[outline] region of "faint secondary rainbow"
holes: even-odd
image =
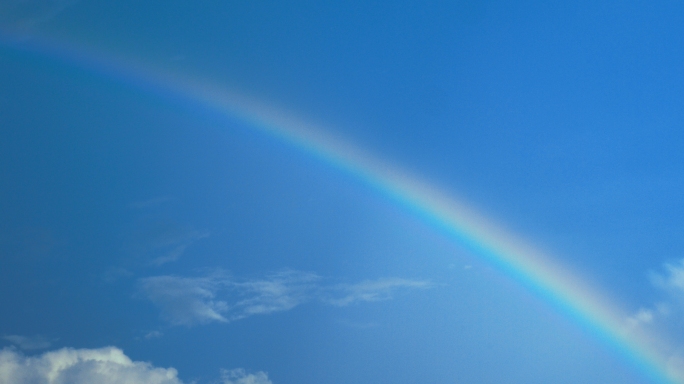
[[[625,358],[654,383],[684,383],[682,379],[669,372],[665,345],[657,342],[654,336],[626,326],[626,315],[593,289],[546,256],[486,220],[465,204],[422,181],[397,169],[322,129],[303,122],[281,111],[268,107],[248,98],[213,86],[209,83],[190,79],[129,60],[47,38],[23,38],[6,33],[0,35],[0,43],[8,48],[45,56],[113,78],[156,94],[201,106],[242,121],[251,127],[285,142],[359,179],[383,195],[392,200],[519,282],[573,319]]]

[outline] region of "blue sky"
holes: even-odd
[[[0,171],[4,180],[0,195],[0,303],[2,307],[0,373],[14,369],[7,361],[25,362],[7,383],[40,376],[41,358],[76,361],[59,375],[68,383],[118,381],[118,376],[102,378],[88,368],[93,359],[141,382],[257,383],[372,382],[651,382],[638,367],[550,303],[355,177],[231,117],[118,77],[72,58],[65,60],[33,46],[67,44],[91,56],[112,57],[204,81],[284,109],[457,197],[493,221],[545,252],[625,310],[625,326],[648,330],[672,342],[665,350],[674,368],[682,355],[683,241],[681,100],[684,92],[681,71],[684,9],[675,2],[584,2],[551,5],[539,2],[211,2],[199,4],[184,1],[103,3],[85,1],[8,1],[0,7],[0,27],[13,43],[0,46]]]

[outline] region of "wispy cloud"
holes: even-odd
[[[158,338],[159,338],[163,336],[163,334],[161,331],[155,330],[156,331],[151,331],[145,334],[144,338],[147,340]]]
[[[663,264],[662,272],[651,271],[648,275],[649,279],[654,286],[665,293],[666,299],[648,307],[639,308],[633,315],[629,316],[626,320],[627,325],[631,327],[649,326],[666,321],[672,315],[674,307],[684,307],[684,259],[675,262]]]
[[[376,280],[367,280],[359,283],[348,285],[340,285],[331,289],[331,297],[326,300],[330,304],[338,306],[345,306],[359,302],[371,302],[391,299],[394,292],[399,289],[423,289],[428,288],[432,285],[426,281],[421,281],[398,278],[383,278]],[[335,297],[336,293],[340,297]]]
[[[153,250],[162,252],[162,255],[155,257],[151,262],[152,265],[158,266],[178,260],[185,252],[190,245],[199,240],[209,237],[209,232],[194,230],[189,230],[171,229],[166,232],[158,233],[156,237],[151,239],[149,243]]]
[[[665,263],[663,266],[665,272],[651,272],[649,275],[651,282],[656,286],[671,292],[684,293],[684,258],[674,263]]]
[[[253,374],[247,373],[244,369],[238,368],[239,369],[225,370],[221,371],[222,384],[272,384],[272,381],[268,379],[267,373],[260,371]]]
[[[375,280],[368,280],[353,284],[330,284],[323,278],[315,273],[288,270],[268,274],[262,278],[242,279],[234,278],[219,271],[205,276],[196,277],[158,276],[140,279],[140,293],[154,303],[161,311],[163,318],[173,325],[192,325],[213,322],[229,322],[255,315],[260,315],[286,311],[305,303],[315,301],[334,306],[346,306],[362,302],[371,302],[391,299],[397,290],[424,289],[431,287],[430,283],[425,281],[396,278],[386,278]]]
[[[29,351],[30,350],[37,350],[46,349],[51,346],[51,343],[52,342],[41,336],[32,336],[30,337],[18,335],[7,335],[2,338],[8,341],[23,350]]]
[[[145,200],[137,201],[129,204],[130,207],[142,211],[138,228],[131,239],[130,249],[135,254],[143,255],[151,259],[150,264],[156,266],[160,266],[164,264],[178,260],[185,252],[189,246],[201,239],[209,237],[210,233],[206,231],[196,230],[189,226],[178,224],[168,219],[162,219],[157,216],[159,212],[151,213],[151,209],[159,207],[175,200],[172,196],[160,196]]]
[[[173,262],[181,258],[190,246],[200,240],[210,236],[210,232],[202,230],[198,230],[188,226],[181,225],[170,220],[143,220],[140,225],[131,238],[130,242],[127,246],[129,252],[137,257],[147,260],[146,264],[158,267],[168,263]]]
[[[663,303],[655,308],[641,308],[637,310],[637,312],[630,316],[626,318],[627,325],[631,328],[652,324],[657,317],[668,314],[667,308]]]
[[[234,313],[230,319],[235,320],[257,314],[266,314],[289,310],[305,302],[316,298],[320,289],[321,276],[311,273],[288,270],[270,274],[264,278],[244,281],[225,281],[226,285],[234,291],[239,299],[233,306]]]
[[[211,276],[195,278],[188,278],[172,276],[156,276],[140,279],[140,289],[142,294],[160,308],[163,317],[173,325],[188,325],[201,324],[215,321],[224,322],[228,321],[222,314],[226,313],[230,306],[224,301],[216,300],[216,293],[224,283],[221,279]]]
[[[667,336],[668,342],[664,344],[655,340],[656,348],[662,349],[663,353],[670,356],[667,366],[669,373],[674,377],[684,380],[684,334],[682,330],[684,326],[684,259],[673,262],[664,263],[660,271],[652,271],[647,275],[653,286],[659,289],[662,294],[662,299],[650,306],[640,308],[632,315],[626,318],[627,328],[637,332],[646,330],[659,332]]]

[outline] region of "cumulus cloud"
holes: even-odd
[[[7,335],[2,337],[3,338],[23,350],[37,350],[46,349],[51,346],[51,342],[45,338],[41,336],[32,336],[30,337],[18,335]]]
[[[375,280],[369,280],[354,284],[335,285],[326,283],[325,279],[315,273],[287,270],[269,274],[262,278],[242,279],[233,278],[221,272],[199,277],[159,276],[140,279],[140,293],[159,308],[163,317],[173,325],[192,325],[213,322],[229,322],[255,315],[261,315],[290,310],[304,303],[315,301],[334,306],[346,306],[361,302],[371,302],[391,299],[395,291],[402,289],[425,289],[431,286],[430,282],[397,278],[387,278]]]
[[[177,375],[177,371],[172,368],[157,368],[146,362],[134,362],[119,349],[114,347],[108,347],[99,349],[74,349],[66,348],[48,352],[38,356],[28,357],[12,349],[7,349],[0,350],[0,384],[90,384],[94,383],[103,384],[182,384]]]
[[[183,384],[175,368],[158,368],[147,362],[133,361],[115,346],[96,349],[79,349],[65,348],[49,352],[36,356],[27,356],[10,347],[0,350],[0,384],[160,384]],[[265,372],[247,373],[243,368],[228,370],[221,370],[221,384],[272,384]]]

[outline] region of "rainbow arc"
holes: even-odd
[[[152,93],[200,105],[233,119],[238,119],[248,126],[285,142],[336,168],[357,178],[384,196],[396,203],[528,288],[578,323],[622,356],[655,383],[684,383],[668,369],[667,347],[657,342],[654,336],[628,326],[625,320],[627,315],[601,295],[599,291],[590,287],[552,259],[488,221],[463,202],[384,162],[320,128],[311,125],[281,111],[268,107],[248,98],[202,82],[91,49],[86,49],[60,41],[34,37],[21,39],[6,33],[0,36],[0,43],[7,48],[30,52],[54,59],[125,82]]]

